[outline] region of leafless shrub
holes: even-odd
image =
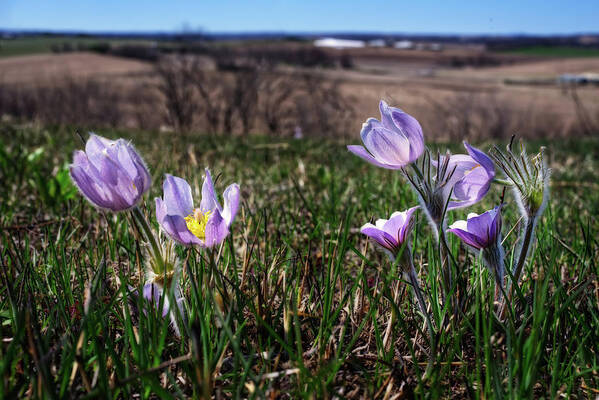
[[[306,73],[302,77],[301,81],[302,85],[302,95],[295,98],[297,117],[297,123],[306,134],[314,136],[344,136],[351,132],[350,129],[354,112],[350,99],[343,96],[340,91],[339,82],[327,80],[318,75]]]
[[[196,64],[192,58],[188,57],[166,57],[156,64],[156,71],[161,79],[159,88],[164,97],[168,120],[178,131],[188,131],[193,127],[194,118],[197,114],[199,110],[199,103],[190,79]]]
[[[283,130],[290,134],[295,126],[299,126],[305,133],[315,135],[334,135],[344,132],[349,122],[348,118],[353,112],[349,102],[342,96],[337,82],[327,80],[315,73],[290,74],[278,70],[270,65],[247,62],[243,65],[239,65],[233,70],[221,71],[212,69],[198,57],[190,55],[184,56],[168,56],[162,60],[158,69],[162,81],[159,87],[163,97],[170,123],[178,130],[186,131],[195,129],[218,133],[247,135],[255,129],[273,134],[281,134]]]
[[[66,78],[50,85],[33,87],[2,84],[0,90],[0,113],[12,115],[17,118],[31,120],[39,120],[46,123],[62,125],[73,124],[84,126],[116,127],[122,125],[124,117],[120,107],[121,93],[115,88],[96,80]]]
[[[279,135],[284,131],[290,132],[293,128],[293,124],[299,122],[294,120],[290,122],[290,117],[294,115],[295,107],[293,97],[296,96],[299,89],[296,78],[287,74],[273,74],[266,75],[261,81],[260,92],[261,100],[259,110],[260,117],[267,132],[272,135]]]
[[[445,96],[440,98],[427,97],[427,110],[423,110],[420,122],[428,130],[435,133],[439,139],[456,141],[466,138],[470,140],[495,139],[505,139],[516,133],[520,136],[529,138],[550,137],[558,137],[578,129],[572,126],[568,127],[561,116],[539,107],[533,102],[524,107],[520,103],[517,107],[514,103],[500,97],[495,92],[479,93],[468,92]]]

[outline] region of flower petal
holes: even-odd
[[[228,226],[225,220],[218,209],[215,209],[210,216],[206,224],[205,231],[205,239],[204,246],[209,247],[215,246],[223,241],[229,232]]]
[[[394,252],[399,245],[394,237],[390,235],[386,232],[369,223],[367,223],[361,227],[360,232],[365,235],[372,239],[381,246],[393,252]]]
[[[167,174],[163,184],[163,197],[166,204],[168,215],[176,215],[184,217],[188,216],[193,213],[193,201],[191,188],[185,180],[181,178]]]
[[[389,169],[400,169],[402,166],[389,165],[378,161],[362,146],[358,145],[348,145],[347,148],[349,151],[363,159],[373,165],[384,168]]]
[[[224,200],[224,207],[222,215],[228,227],[230,226],[236,215],[239,207],[240,191],[239,184],[235,183],[228,186],[224,192],[223,196]]]
[[[453,233],[461,239],[466,244],[477,249],[480,249],[484,247],[484,243],[481,243],[480,239],[475,235],[468,232],[464,230],[455,228],[451,228],[446,231]]]
[[[364,137],[364,145],[368,150],[377,160],[390,165],[404,165],[409,162],[410,150],[410,143],[408,139],[403,133],[396,131],[392,131],[381,127],[377,127],[370,130]]]
[[[217,209],[220,211],[222,210],[219,203],[215,192],[214,185],[209,168],[205,168],[205,176],[202,187],[202,197],[200,205],[200,209],[203,213]]]
[[[193,245],[191,244],[203,245],[203,242],[189,231],[184,217],[180,215],[168,215],[168,204],[160,198],[155,198],[156,206],[156,216],[160,226],[167,235],[179,243],[185,245]]]
[[[493,162],[487,154],[476,148],[470,145],[466,142],[463,143],[469,154],[472,158],[476,161],[484,168],[488,175],[494,178],[495,174],[495,170]]]

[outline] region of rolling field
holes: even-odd
[[[379,99],[383,98],[418,117],[424,126],[439,139],[452,140],[465,136],[473,139],[500,137],[508,138],[514,132],[527,137],[563,137],[571,134],[590,133],[599,123],[599,99],[596,86],[580,86],[574,92],[571,88],[555,84],[557,77],[566,73],[599,73],[599,58],[537,59],[499,66],[452,68],[437,65],[434,60],[435,53],[427,53],[428,58],[415,60],[389,55],[389,51],[370,52],[365,55],[357,53],[352,70],[284,67],[275,73],[292,77],[300,73],[321,77],[328,83],[337,84],[340,92],[354,109],[348,125],[356,126],[374,113]],[[139,116],[147,111],[137,99],[154,101],[153,109],[165,113],[166,106],[158,91],[162,84],[152,63],[92,53],[79,52],[66,54],[45,54],[0,58],[0,84],[19,90],[44,88],[91,80],[99,83],[108,91],[116,93],[122,98],[112,106],[131,115],[124,117],[123,127],[139,127],[138,119],[153,121],[158,114],[153,112],[145,117]],[[265,127],[257,124],[253,132],[264,133]],[[152,123],[152,129],[162,128],[158,123]],[[213,80],[223,79],[215,71]],[[113,100],[107,99],[107,108]],[[280,135],[290,135],[287,130]]]
[[[364,223],[416,205],[417,199],[399,172],[373,167],[346,151],[345,144],[359,144],[359,123],[349,140],[272,140],[257,135],[246,138],[133,131],[99,130],[104,137],[131,139],[150,168],[153,182],[141,208],[157,229],[153,199],[162,195],[162,178],[166,172],[186,178],[198,197],[204,167],[211,167],[218,194],[233,181],[241,186],[241,206],[227,239],[215,252],[175,247],[183,263],[182,286],[188,314],[178,337],[169,322],[139,296],[148,259],[144,248],[129,224],[128,213],[112,214],[96,210],[85,201],[71,183],[66,169],[74,150],[84,146],[74,130],[3,123],[0,127],[0,318],[0,392],[7,398],[290,398],[514,398],[595,398],[599,393],[599,189],[596,172],[599,167],[599,142],[596,138],[529,142],[531,152],[545,145],[552,173],[549,204],[537,228],[536,240],[524,272],[521,288],[503,319],[493,301],[492,277],[455,237],[450,237],[450,251],[457,260],[458,278],[468,284],[463,311],[457,318],[440,305],[437,294],[439,273],[437,247],[425,217],[418,211],[413,234],[414,262],[436,330],[430,334],[412,298],[411,289],[393,265],[358,232]],[[514,262],[519,228],[517,208],[509,190],[503,198],[501,185],[494,184],[484,201],[465,210],[450,211],[448,223],[505,202],[503,235],[509,269]],[[202,280],[214,272],[223,279],[223,293]],[[447,145],[435,143],[425,126],[425,139],[430,146],[444,150]],[[471,141],[486,152],[493,142]],[[448,144],[451,151],[463,153],[462,145]]]

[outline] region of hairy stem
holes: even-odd
[[[533,236],[536,221],[535,217],[528,217],[526,221],[526,225],[524,229],[523,241],[520,250],[517,263],[513,270],[513,278],[510,287],[508,297],[501,307],[500,318],[504,318],[509,304],[513,298],[515,287],[518,286],[519,279],[525,263]]]
[[[165,272],[165,263],[156,238],[149,224],[140,208],[136,206],[131,210],[131,214],[138,223],[142,230],[146,240],[150,246],[152,255],[160,270],[154,272],[158,274]]]
[[[518,284],[521,273],[527,257],[530,245],[532,241],[534,230],[536,223],[536,217],[529,217],[527,220],[522,243],[517,263],[513,271],[513,284]]]
[[[454,313],[457,313],[457,301],[455,292],[452,295],[452,288],[453,282],[451,270],[451,261],[450,263],[451,254],[445,233],[441,223],[438,227],[438,235],[440,248],[439,249],[439,255],[441,264],[444,287],[444,298],[452,303]]]
[[[435,339],[434,338],[434,328],[431,321],[421,289],[419,283],[415,268],[414,267],[413,262],[410,256],[410,267],[406,273],[411,284],[414,290],[420,310],[424,316],[431,335],[431,340]]]

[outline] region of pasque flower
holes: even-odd
[[[454,176],[450,179],[454,182],[452,195],[448,205],[448,209],[453,209],[465,207],[472,205],[482,200],[489,190],[492,182],[495,177],[495,173],[494,164],[487,154],[465,142],[463,143],[469,155],[454,155],[450,157],[449,164],[449,169],[453,170],[455,167]]]
[[[460,220],[455,222],[449,227],[448,232],[452,232],[462,240],[466,244],[472,248],[477,250],[481,250],[496,244],[501,232],[501,220],[500,205],[480,215],[473,213],[468,214],[467,220]]]
[[[413,262],[409,243],[409,239],[413,226],[412,214],[420,207],[416,206],[405,211],[399,212],[394,212],[389,219],[378,219],[375,224],[367,223],[361,227],[361,232],[373,240],[381,249],[385,251],[394,263],[401,252],[401,258],[398,263],[402,273],[412,285],[416,299],[432,334],[433,328],[422,293]],[[392,318],[389,322],[391,326]]]
[[[421,163],[422,169],[414,165],[415,175],[406,174],[407,179],[411,182],[412,186],[416,191],[430,221],[435,230],[443,224],[444,211],[468,206],[477,203],[486,195],[495,176],[494,165],[490,158],[483,152],[471,146],[465,142],[464,144],[469,154],[452,155],[448,152],[443,156],[438,153],[436,159],[433,159],[429,151],[426,151]]]
[[[398,254],[403,244],[408,238],[413,226],[412,215],[419,206],[415,206],[405,211],[399,212],[394,212],[389,219],[378,219],[375,224],[367,223],[361,227],[360,231],[371,239],[394,259]]]
[[[74,160],[70,167],[71,178],[81,192],[91,203],[100,208],[116,212],[126,210],[134,207],[149,188],[151,183],[151,177],[145,164],[142,159],[131,144],[123,139],[113,141],[94,134],[91,134],[85,145],[85,151],[77,150],[74,154]]]
[[[448,231],[459,237],[467,246],[475,251],[480,252],[487,267],[495,276],[496,281],[502,285],[504,276],[503,249],[501,243],[501,228],[502,224],[501,215],[501,205],[480,215],[474,213],[470,213],[465,221],[461,220],[455,222],[449,227]]]
[[[191,188],[184,179],[170,175],[166,176],[163,185],[163,198],[156,198],[156,216],[161,227],[173,240],[185,245],[198,245],[204,247],[211,247],[222,242],[229,232],[229,228],[238,210],[239,200],[239,185],[233,184],[227,187],[223,195],[224,199],[224,209],[219,205],[210,172],[207,168],[202,188],[202,197],[199,208],[194,209]]]
[[[381,122],[374,118],[370,118],[362,125],[361,136],[364,146],[354,145],[347,146],[348,150],[372,164],[379,167],[390,169],[400,169],[416,160],[422,153],[424,149],[424,142],[422,129],[418,121],[408,114],[397,108],[390,107],[382,100],[379,105],[381,116]]]

